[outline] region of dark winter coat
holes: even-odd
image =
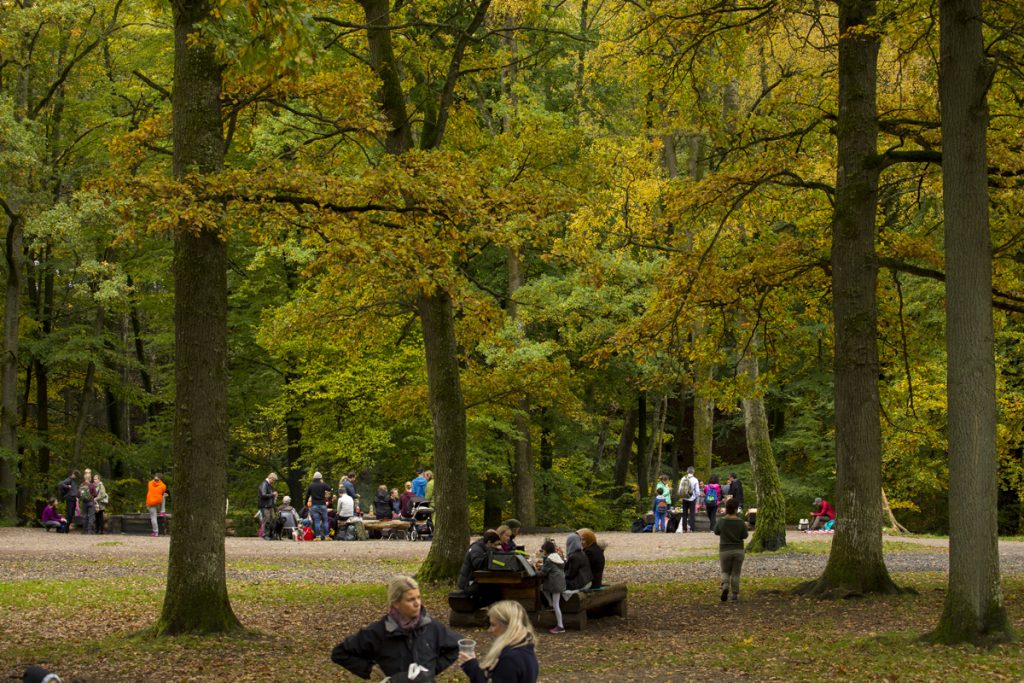
[[[591,569],[588,558],[581,549],[567,556],[566,560],[565,573],[567,590],[580,590],[593,580]]]
[[[260,484],[258,488],[258,507],[261,509],[269,509],[274,507],[275,498],[273,485],[265,478]]]
[[[541,577],[543,578],[542,591],[547,594],[557,593],[561,593],[566,590],[566,584],[564,568],[564,562],[560,556],[556,553],[551,553],[544,560],[540,572]]]
[[[596,542],[582,550],[588,559],[592,577],[591,588],[596,589],[602,587],[603,574],[605,563],[605,559],[604,550]]]
[[[73,477],[69,476],[59,483],[58,488],[62,498],[66,501],[74,501],[77,497],[78,487],[77,482]]]
[[[428,669],[434,677],[450,666],[458,658],[458,641],[461,636],[430,617],[424,608],[417,626],[404,633],[393,618],[388,615],[347,638],[332,649],[331,660],[363,679],[369,679],[374,665],[378,665],[387,677],[407,672],[409,664],[414,662]]]
[[[497,662],[488,677],[476,659],[469,660],[461,667],[471,683],[536,683],[539,675],[539,664],[534,649],[533,643],[516,647],[505,647],[500,654]]]
[[[389,493],[385,491],[378,491],[374,500],[374,505],[375,517],[378,519],[391,519],[393,514],[392,504]]]
[[[729,486],[729,493],[733,498],[737,500],[738,504],[741,509],[745,509],[744,493],[741,481],[738,479],[734,479]]]
[[[491,550],[487,543],[481,538],[474,542],[470,547],[465,556],[460,572],[457,585],[459,589],[465,591],[469,590],[473,582],[473,572],[479,570],[484,570],[487,568],[488,560]]]

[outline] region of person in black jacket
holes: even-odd
[[[380,485],[377,490],[374,501],[374,511],[376,519],[381,520],[390,520],[393,516],[393,509],[390,495],[386,485]]]
[[[539,665],[534,648],[535,634],[526,611],[519,602],[504,599],[488,608],[489,631],[496,637],[488,651],[478,662],[474,655],[459,653],[459,660],[463,671],[472,683],[536,683],[539,675]]]
[[[605,565],[605,559],[604,550],[602,546],[598,544],[595,533],[590,528],[583,528],[577,532],[580,537],[582,544],[584,553],[588,559],[592,577],[590,589],[600,589],[603,585],[603,573]]]
[[[500,543],[500,538],[496,531],[489,529],[476,541],[469,547],[460,570],[457,585],[460,591],[474,598],[478,606],[483,607],[495,602],[500,596],[498,590],[495,586],[478,584],[474,579],[473,572],[487,569],[489,557]]]
[[[458,641],[461,636],[430,617],[422,605],[418,583],[409,576],[396,576],[388,584],[389,611],[383,618],[362,629],[334,647],[331,656],[332,661],[363,679],[369,679],[375,665],[394,683],[403,683],[410,681],[429,683],[456,660],[459,650]]]
[[[583,551],[580,535],[573,531],[567,538],[566,545],[566,563],[565,567],[566,585],[566,591],[575,592],[589,588],[592,582],[592,575],[589,560]]]
[[[737,476],[734,472],[729,475],[728,483],[729,489],[729,494],[732,498],[736,499],[740,510],[745,509],[744,493],[741,481],[740,481]]]
[[[69,528],[74,523],[77,499],[78,487],[77,481],[81,473],[77,470],[72,470],[67,478],[61,481],[58,485],[58,490],[66,505],[66,518],[69,524]]]

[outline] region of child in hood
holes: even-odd
[[[560,605],[561,595],[566,589],[566,581],[564,569],[564,560],[559,554],[553,540],[547,539],[541,547],[541,552],[544,557],[540,570],[540,574],[543,579],[542,591],[550,602],[554,610],[556,618],[556,626],[549,630],[554,634],[561,633],[565,631]]]

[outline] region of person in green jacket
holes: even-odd
[[[745,521],[740,519],[737,514],[739,503],[735,498],[729,498],[725,504],[726,515],[718,519],[713,533],[720,536],[720,548],[719,553],[721,573],[721,594],[720,599],[723,603],[728,599],[738,601],[741,570],[744,559],[744,546],[743,541],[749,536]]]

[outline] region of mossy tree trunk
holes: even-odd
[[[878,129],[876,97],[877,61],[880,39],[872,21],[877,10],[874,0],[840,0],[839,5],[839,74],[837,183],[831,254],[835,340],[834,375],[836,450],[836,532],[823,576],[797,590],[822,597],[840,597],[859,594],[898,592],[885,566],[882,550],[881,471],[881,442],[876,311],[877,258],[875,252],[875,220],[878,194],[879,160],[876,149]]]
[[[988,217],[986,134],[988,119],[987,93],[994,70],[986,58],[982,32],[981,0],[941,0],[940,5],[940,87],[943,159],[943,191],[946,265],[947,323],[946,327],[949,473],[950,550],[948,587],[943,613],[931,638],[944,643],[991,643],[1009,639],[1012,634],[1002,597],[998,549],[997,511],[998,471],[996,444],[997,413],[993,323],[991,307],[992,261]]]
[[[742,399],[742,405],[749,458],[752,466],[757,504],[757,521],[754,534],[747,547],[750,552],[774,551],[786,546],[785,505],[780,478],[773,451],[763,397],[760,393],[758,362],[756,352],[759,345],[755,336],[740,357],[738,372],[747,382],[746,391],[747,397]]]
[[[446,581],[457,577],[468,545],[469,523],[466,496],[468,478],[466,444],[466,418],[457,360],[458,352],[451,299],[446,292],[440,290],[433,295],[420,297],[418,307],[423,330],[427,369],[429,402],[433,429],[434,463],[438,474],[434,488],[435,506],[440,512],[436,533],[429,552],[418,574],[419,579],[427,581]]]
[[[229,602],[226,584],[224,532],[228,435],[227,378],[227,269],[226,244],[217,232],[184,224],[179,226],[175,241],[173,272],[175,287],[175,390],[173,519],[166,594],[156,632],[161,635],[222,632],[241,628]],[[219,172],[226,151],[222,132],[221,103],[222,70],[211,47],[197,40],[200,25],[209,18],[209,6],[204,0],[175,0],[173,4],[175,45],[173,105],[173,166],[175,177]]]

